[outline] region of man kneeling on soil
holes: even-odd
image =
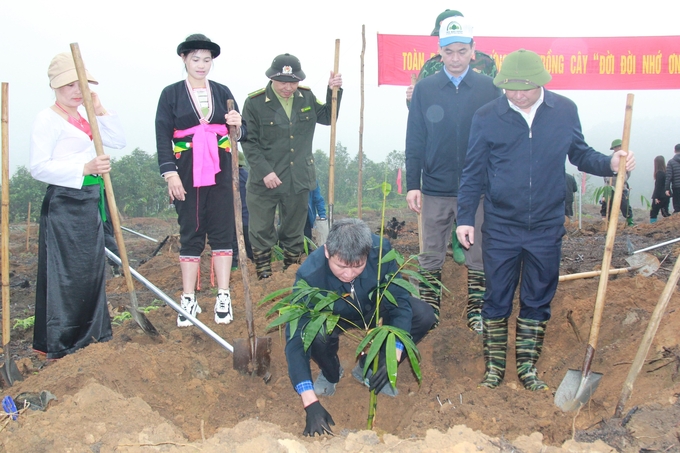
[[[286,334],[287,342],[285,351],[288,363],[289,376],[296,391],[300,394],[306,413],[306,426],[303,434],[311,436],[332,433],[330,427],[334,422],[331,416],[319,402],[317,396],[332,396],[344,372],[337,354],[339,346],[339,335],[341,331],[370,323],[375,326],[374,316],[380,241],[380,237],[373,234],[367,224],[358,219],[344,219],[334,222],[324,246],[311,253],[296,273],[296,284],[303,279],[308,285],[342,295],[333,305],[333,313],[340,316],[339,324],[330,332],[320,331],[306,352],[303,347],[302,330],[307,323],[304,318],[299,323],[297,329],[291,338],[288,325]],[[383,298],[380,308],[380,316],[384,325],[390,325],[410,332],[413,342],[418,343],[435,324],[435,315],[431,306],[412,296],[401,286],[390,284],[388,288],[396,301],[396,305]],[[396,397],[397,390],[389,384],[383,351],[381,355],[380,367],[374,376],[371,369],[364,380],[362,370],[364,364],[361,358],[352,372],[353,376],[372,390]],[[380,281],[385,284],[397,270],[397,263],[393,260],[382,264]],[[321,372],[312,385],[310,358],[318,364]],[[383,256],[391,250],[389,242],[383,238]],[[397,360],[401,358],[403,345],[397,340]]]

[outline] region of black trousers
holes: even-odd
[[[340,362],[337,354],[339,347],[339,337],[341,330],[337,328],[329,335],[318,334],[310,346],[312,360],[316,362],[322,372],[328,381],[336,384],[339,380]],[[412,324],[410,333],[414,342],[419,343],[429,331],[436,320],[432,307],[421,300],[411,296],[410,301],[413,313]],[[389,319],[385,316],[382,316],[386,323],[389,323]],[[390,303],[386,301],[383,303]]]

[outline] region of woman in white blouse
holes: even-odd
[[[104,212],[102,174],[110,172],[110,159],[108,155],[97,156],[92,139],[90,125],[77,109],[83,104],[83,95],[80,89],[73,59],[67,52],[53,57],[48,70],[48,76],[56,98],[54,104],[39,113],[33,125],[30,150],[30,171],[34,178],[48,184],[41,211],[39,241],[38,271],[36,287],[36,305],[33,348],[47,355],[47,359],[58,359],[91,343],[110,340],[112,335],[105,294],[105,266],[103,220]],[[118,149],[125,147],[125,139],[119,117],[106,111],[97,95],[92,93],[94,108],[103,143],[107,147]],[[89,83],[99,83],[87,72]]]

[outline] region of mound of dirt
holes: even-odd
[[[400,368],[397,398],[379,397],[375,431],[365,431],[369,391],[348,375],[339,382],[335,396],[321,400],[335,420],[335,437],[303,439],[304,412],[288,378],[282,331],[265,332],[267,305],[255,309],[256,333],[273,337],[271,381],[243,375],[232,369],[232,355],[197,328],[176,328],[176,313],[164,305],[146,315],[161,334],[159,338],[148,337],[130,319],[115,327],[112,341],[93,345],[57,361],[48,362],[31,350],[32,330],[13,329],[10,351],[27,379],[3,390],[3,396],[47,390],[57,397],[45,411],[24,410],[15,422],[6,417],[0,423],[0,445],[7,451],[149,451],[154,444],[154,451],[427,451],[603,451],[680,451],[680,420],[679,337],[680,314],[676,293],[672,298],[626,409],[631,412],[624,422],[611,419],[629,367],[679,251],[675,244],[652,250],[663,264],[651,278],[629,273],[610,277],[604,317],[592,369],[605,375],[589,403],[577,413],[564,413],[553,403],[553,395],[569,368],[580,369],[586,347],[598,282],[597,278],[573,280],[559,285],[538,370],[552,391],[535,394],[522,389],[514,369],[514,339],[510,338],[507,375],[503,385],[495,390],[476,387],[484,371],[481,338],[465,328],[466,269],[447,259],[442,281],[450,291],[443,301],[441,325],[421,342],[423,382],[419,385],[405,363]],[[124,233],[131,263],[147,279],[177,300],[181,289],[175,220],[129,219],[124,226],[161,240],[170,237],[154,257],[158,243]],[[25,226],[15,225],[11,231],[11,322],[33,315],[37,230],[34,225],[27,251]],[[600,268],[605,239],[604,223],[598,218],[585,220],[580,230],[576,222],[567,223],[562,256],[563,273],[583,272]],[[209,253],[201,262],[199,302],[204,312],[197,317],[229,343],[247,338],[240,270],[231,275],[235,322],[217,326],[212,319],[215,291],[211,284]],[[636,250],[680,236],[680,215],[651,224],[619,229],[611,267],[625,267],[629,240]],[[266,294],[292,285],[297,265],[284,272],[277,261],[272,278],[261,282],[251,278],[251,298],[256,305]],[[405,255],[417,252],[417,223],[402,210],[388,215],[406,223],[391,243]],[[113,307],[125,305],[129,298],[123,278],[110,278],[106,287]],[[356,343],[345,335],[341,338],[340,360],[345,370],[353,368]],[[135,288],[141,305],[154,305],[155,296],[140,284]],[[368,219],[373,228],[380,222]]]

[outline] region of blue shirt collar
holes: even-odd
[[[446,69],[444,65],[442,68],[443,70],[451,81],[457,88],[463,79],[467,74],[470,68],[469,64],[468,66],[464,72],[461,76],[457,77],[452,76]]]

